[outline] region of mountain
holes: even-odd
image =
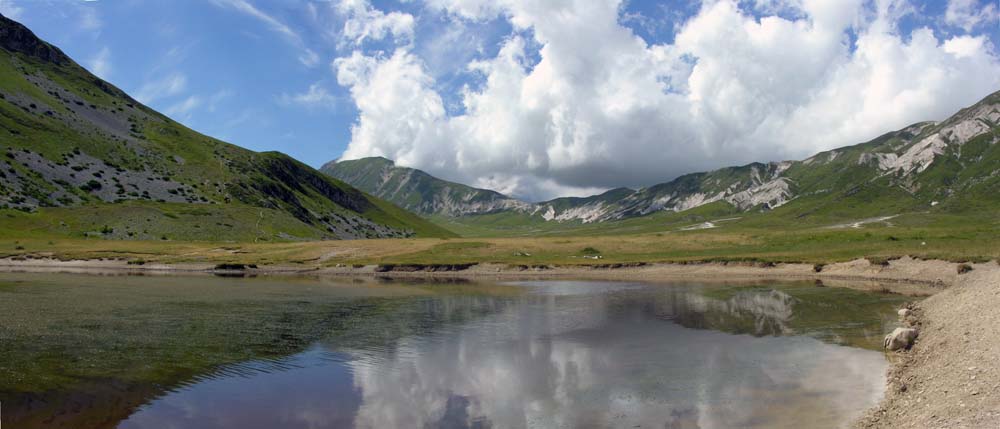
[[[195,239],[252,240],[427,236],[451,234],[412,214],[321,173],[279,152],[255,152],[197,133],[144,105],[114,86],[94,76],[55,47],[39,39],[27,27],[0,15],[0,160],[0,209],[7,213],[6,227],[24,231],[127,239],[172,238]]]
[[[678,212],[722,201],[736,211],[767,211],[791,204],[786,210],[801,211],[803,216],[847,204],[857,210],[862,206],[895,204],[902,208],[942,204],[956,209],[971,202],[997,201],[1000,197],[996,191],[1000,187],[1000,132],[1000,93],[995,93],[942,122],[923,122],[886,134],[866,143],[823,152],[802,161],[757,163],[682,176],[672,181],[624,194],[619,198],[591,197],[565,207],[543,202],[545,218],[559,220],[604,221],[640,216],[659,211]],[[842,214],[850,216],[850,209]]]
[[[510,210],[529,210],[532,205],[503,195],[494,191],[476,188],[436,178],[420,170],[396,166],[393,161],[379,156],[355,160],[339,161],[331,161],[321,167],[320,171],[389,201],[412,212],[424,215],[460,216],[465,215],[489,213]]]
[[[801,161],[757,163],[685,175],[667,182],[637,190],[619,188],[586,198],[561,198],[534,204],[518,201],[490,191],[470,188],[436,179],[418,170],[395,168],[389,160],[372,158],[328,164],[323,171],[374,194],[424,214],[450,216],[495,214],[500,212],[543,221],[592,223],[628,219],[660,212],[680,212],[711,205],[729,213],[781,211],[797,219],[811,217],[853,217],[873,213],[932,207],[954,211],[986,207],[995,211],[1000,199],[1000,96],[998,92],[940,122],[921,122],[865,143],[823,152]],[[436,203],[450,197],[441,190],[464,189],[466,195],[489,195],[492,205],[462,205],[463,198],[450,198],[451,206]],[[497,220],[494,216],[488,221],[494,226]]]

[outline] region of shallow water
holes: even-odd
[[[654,284],[594,281],[492,282],[440,281],[408,282],[368,279],[161,277],[0,274],[0,396],[3,424],[10,427],[138,428],[513,427],[841,427],[878,401],[884,390],[885,357],[877,350],[881,336],[894,325],[893,309],[904,299],[898,296],[820,287],[812,283]]]

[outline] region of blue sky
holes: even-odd
[[[1000,88],[996,47],[1000,41],[999,7],[996,0],[843,0],[646,1],[586,0],[547,2],[461,0],[393,1],[215,0],[147,1],[0,0],[0,12],[15,18],[97,74],[156,109],[198,131],[255,150],[279,150],[316,167],[333,158],[383,155],[439,175],[532,199],[597,192],[611,187],[649,185],[694,170],[752,161],[802,157],[823,149],[855,143],[918,120],[936,119]],[[869,89],[856,106],[844,100],[851,87]],[[870,120],[830,112],[853,109],[876,112]],[[923,79],[912,70],[930,70],[935,79]],[[833,24],[821,32],[821,21]]]

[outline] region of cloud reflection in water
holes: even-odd
[[[776,335],[790,332],[789,321],[794,317],[795,299],[780,292],[761,291],[737,294],[727,300],[712,299],[685,289],[623,288],[578,294],[546,292],[543,285],[539,292],[516,297],[466,296],[432,297],[414,303],[424,309],[406,314],[425,314],[433,320],[455,320],[454,312],[477,313],[470,321],[443,324],[418,335],[405,336],[389,344],[364,344],[344,349],[332,341],[294,357],[301,368],[260,375],[206,381],[164,397],[137,413],[121,427],[165,427],[155,422],[199,422],[198,427],[346,427],[377,428],[404,427],[653,427],[686,428],[841,426],[875,402],[883,393],[885,362],[880,353],[828,344],[809,337],[738,335],[686,326],[742,332],[719,324],[754,325],[755,335]],[[489,307],[482,315],[469,309]]]

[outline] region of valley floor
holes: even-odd
[[[913,225],[867,225],[862,228],[747,226],[728,225],[724,228],[679,231],[662,229],[645,233],[519,237],[432,238],[274,242],[235,239],[226,241],[214,237],[206,241],[174,240],[134,240],[86,235],[59,235],[33,229],[28,224],[20,228],[0,229],[0,258],[110,259],[144,263],[239,263],[265,265],[291,265],[311,268],[344,265],[402,264],[462,264],[487,263],[535,266],[565,266],[626,263],[737,261],[827,264],[865,258],[878,263],[906,255],[924,259],[940,259],[958,262],[1000,260],[1000,226],[995,219],[984,223],[968,219],[948,221],[916,219]]]

